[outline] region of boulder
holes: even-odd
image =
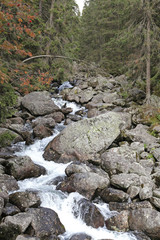
[[[21,233],[21,231],[18,225],[17,225],[10,223],[1,223],[0,226],[0,239],[3,240],[15,240],[17,236]]]
[[[53,134],[51,129],[47,127],[46,128],[43,124],[39,124],[33,129],[33,133],[34,137],[39,138],[37,139],[41,139],[51,136]]]
[[[44,167],[34,164],[30,157],[28,156],[19,156],[11,159],[10,158],[7,165],[7,169],[8,173],[15,177],[18,180],[22,180],[26,178],[37,177],[43,174],[45,174],[46,171]]]
[[[139,186],[140,184],[140,177],[136,174],[130,174],[123,173],[116,175],[112,175],[111,179],[111,183],[112,185],[121,189],[127,190],[130,186],[134,185],[135,186]]]
[[[120,231],[125,232],[129,230],[129,225],[128,221],[129,215],[129,211],[125,210],[123,211],[122,211],[116,215],[111,217],[112,218],[107,219],[105,223],[106,223],[106,225],[107,229],[116,231]]]
[[[79,200],[77,204],[78,204],[76,211],[74,213],[76,217],[80,217],[86,224],[88,226],[93,226],[91,227],[96,228],[103,227],[104,225],[104,218],[97,207],[92,203],[86,199],[83,199],[83,198]]]
[[[111,188],[105,188],[105,190],[104,188],[100,194],[101,197],[103,201],[107,203],[112,202],[127,202],[129,198],[129,195],[126,193],[120,190],[115,189]]]
[[[140,176],[140,185],[139,198],[142,200],[148,199],[152,197],[152,192],[154,188],[155,190],[155,185],[150,176]]]
[[[17,206],[21,211],[25,211],[25,209],[31,207],[35,207],[35,208],[39,206],[41,202],[39,197],[37,193],[33,192],[16,192],[11,194],[10,193],[9,199],[10,203],[11,203]]]
[[[65,170],[65,172],[68,177],[72,175],[72,174],[79,173],[83,173],[90,172],[92,171],[90,167],[89,167],[85,164],[78,162],[74,162],[76,163],[71,163],[70,166],[69,164]]]
[[[30,224],[32,220],[32,215],[28,213],[19,213],[13,216],[9,216],[5,217],[4,222],[7,225],[13,225],[18,226],[18,229],[19,227],[21,233],[24,233],[26,229],[27,229]]]
[[[84,233],[77,233],[79,234],[75,234],[68,240],[91,240],[92,238],[88,235]]]
[[[56,105],[54,103],[50,96],[50,93],[46,91],[42,91],[44,92],[32,92],[24,96],[22,100],[22,106],[28,110],[32,115],[37,116],[41,116],[49,114],[54,112],[55,111],[59,110],[59,107]]]
[[[56,123],[61,123],[64,119],[65,118],[63,113],[58,111],[59,112],[54,112],[54,113],[50,115],[54,120]]]
[[[160,239],[160,212],[150,208],[141,208],[143,209],[133,210],[131,211],[129,217],[129,226],[131,230],[142,231],[152,238],[158,240]]]
[[[44,158],[48,160],[52,160],[56,161],[63,153],[71,154],[75,154],[75,153],[80,155],[80,159],[76,159],[81,161],[89,159],[91,154],[95,155],[94,154],[98,152],[108,148],[112,143],[120,134],[120,130],[125,124],[121,115],[117,113],[111,112],[106,113],[90,119],[85,119],[81,121],[68,125],[64,130],[49,143],[45,149]]]
[[[9,129],[13,131],[22,137],[25,142],[26,140],[27,145],[28,144],[32,143],[32,131],[25,126],[21,124],[11,124],[9,127]]]
[[[10,176],[6,174],[0,174],[0,190],[5,192],[14,191],[19,189],[18,184],[16,180],[13,176]]]
[[[148,127],[144,125],[140,124],[139,123],[136,127],[136,128],[129,130],[125,130],[124,136],[130,140],[132,141],[139,142],[143,143],[147,145],[151,145],[151,143],[154,144],[152,143],[157,143],[158,139],[157,138],[153,136],[148,133]]]
[[[20,212],[20,209],[16,206],[10,203],[7,203],[4,208],[3,210],[3,214],[4,218],[6,216],[12,216]]]
[[[146,174],[146,172],[144,168],[136,162],[139,160],[140,153],[143,151],[144,151],[144,144],[139,143],[135,143],[130,145],[126,144],[125,144],[119,147],[114,147],[110,149],[102,154],[101,155],[101,159],[102,161],[101,165],[104,170],[111,175],[121,173],[127,173],[132,172],[138,174],[136,175],[141,174],[141,170],[143,174]]]
[[[94,92],[92,88],[92,87],[89,88],[85,90],[82,90],[84,91],[79,94],[79,99],[81,100],[79,100],[81,104],[83,104],[89,102],[92,98],[94,94]]]
[[[38,125],[44,125],[46,127],[50,128],[54,128],[56,124],[54,119],[50,116],[46,116],[44,117],[40,117],[36,118],[33,122],[32,120],[32,126],[33,128]]]
[[[96,192],[96,190],[101,189],[99,190],[106,188],[104,187],[108,187],[110,180],[109,182],[109,178],[100,175],[96,173],[91,172],[87,173],[79,173],[73,174],[65,181],[58,185],[57,189],[59,189],[63,191],[71,192],[75,192],[76,191],[83,195],[84,196],[89,199],[92,199],[94,196]]]
[[[32,208],[28,209],[27,213],[31,214],[32,216],[31,229],[31,233],[33,228],[35,235],[35,236],[40,238],[41,239],[50,239],[49,237],[53,235],[57,235],[62,234],[65,232],[65,229],[60,220],[56,212],[50,209],[41,207],[36,209]]]

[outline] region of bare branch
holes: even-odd
[[[24,63],[33,59],[46,57],[51,58],[58,58],[71,60],[80,62],[84,62],[84,61],[77,59],[72,58],[64,56],[60,56],[48,55],[36,55],[38,56],[33,56],[24,60],[23,59],[23,63]]]

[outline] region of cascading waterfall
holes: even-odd
[[[82,220],[79,213],[77,218],[75,217],[74,212],[78,212],[78,202],[83,196],[78,193],[73,193],[69,194],[56,190],[56,185],[53,185],[52,181],[57,177],[65,177],[65,168],[70,164],[60,164],[44,160],[43,155],[45,146],[56,136],[57,136],[64,127],[62,122],[62,124],[58,124],[54,131],[53,136],[45,138],[41,140],[36,140],[34,144],[27,146],[23,143],[19,143],[21,150],[15,154],[21,156],[27,155],[31,158],[33,162],[44,167],[45,167],[47,173],[37,178],[32,178],[23,180],[18,182],[20,189],[19,191],[32,190],[38,191],[41,199],[41,206],[46,207],[52,209],[56,211],[62,223],[65,227],[66,231],[63,235],[60,236],[60,239],[65,240],[69,239],[73,234],[78,233],[85,233],[91,236],[95,240],[102,239],[125,240],[136,240],[136,237],[129,233],[119,233],[114,231],[110,231],[106,229],[106,227],[96,229],[92,227],[86,225]],[[108,204],[100,202],[95,204],[98,207],[105,218],[106,219],[116,214],[117,213],[109,211]],[[56,104],[61,108],[65,103],[69,107],[73,107],[73,115],[78,109],[79,111],[79,106],[73,103],[70,103],[59,98],[57,99],[53,99]]]

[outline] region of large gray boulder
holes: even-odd
[[[45,159],[50,160],[58,161],[61,155],[65,153],[69,155],[73,155],[77,157],[77,160],[81,161],[91,159],[91,156],[105,149],[107,149],[120,134],[121,128],[124,128],[125,122],[123,119],[123,115],[118,113],[112,112],[108,112],[106,113],[90,119],[85,119],[81,121],[68,125],[63,131],[48,144],[45,150],[44,157]]]
[[[129,225],[131,230],[141,231],[145,232],[148,236],[154,239],[159,240],[160,238],[160,213],[157,211],[153,209],[149,208],[141,208],[143,209],[134,210],[130,212],[129,219]]]
[[[35,116],[41,116],[49,114],[55,111],[59,110],[59,107],[55,105],[53,101],[50,96],[50,93],[46,91],[42,91],[44,92],[33,92],[26,95],[22,100],[22,106],[28,110],[29,112]]]

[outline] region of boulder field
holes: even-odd
[[[71,109],[64,106],[60,108],[54,102],[49,92],[33,92],[23,97],[19,97],[19,103],[15,115],[8,119],[5,124],[0,124],[0,139],[5,139],[5,147],[1,142],[0,155],[0,240],[42,240],[59,239],[58,235],[62,234],[66,231],[57,214],[51,209],[40,207],[41,202],[37,193],[32,191],[24,192],[16,191],[19,189],[17,181],[28,178],[37,177],[46,173],[44,168],[33,163],[28,156],[15,156],[14,152],[18,150],[13,144],[24,140],[28,146],[37,139],[42,139],[52,135],[58,122],[64,122],[65,127],[46,147],[43,155],[46,160],[61,163],[70,163],[65,171],[67,177],[55,180],[56,189],[70,193],[76,191],[85,197],[77,203],[79,213],[86,224],[95,228],[105,226],[110,230],[123,232],[130,231],[140,240],[160,240],[160,121],[153,126],[147,116],[153,114],[153,109],[160,109],[160,99],[156,96],[151,97],[151,108],[146,110],[143,106],[145,96],[144,92],[138,89],[128,90],[128,97],[124,99],[123,94],[128,81],[124,75],[118,77],[97,75],[92,73],[88,77],[81,66],[71,80],[75,85],[71,88],[63,89],[57,97],[61,96],[64,100],[73,101],[84,106],[86,110],[82,110],[73,115]],[[94,203],[98,199],[109,204],[109,209],[118,212],[106,221]],[[72,236],[69,240],[92,239],[87,234],[79,233]]]

